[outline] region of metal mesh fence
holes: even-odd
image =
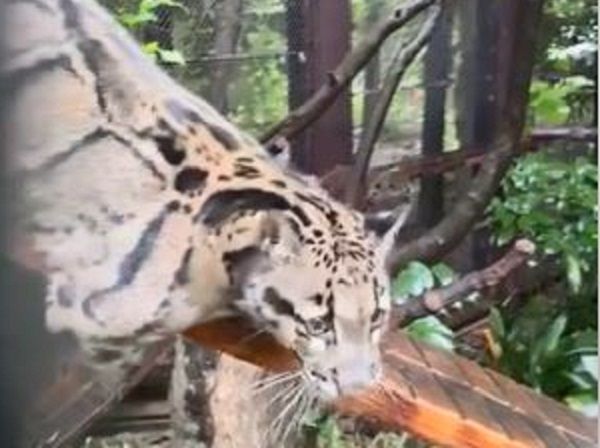
[[[175,51],[186,64],[178,64],[157,58],[181,83],[210,102],[239,126],[257,136],[288,113],[290,107],[297,107],[309,93],[305,75],[306,61],[311,56],[303,51],[313,43],[302,13],[302,0],[177,0],[177,6],[160,6],[154,10],[156,18],[136,31],[136,35],[143,43],[156,42],[162,50]],[[420,78],[420,64],[412,69],[397,94],[384,128],[383,139],[392,145],[409,140],[412,147],[420,134],[423,89]],[[376,0],[372,6],[370,1],[353,2],[353,18],[354,22],[352,40],[356,43],[376,20],[396,3],[390,0]],[[362,111],[366,95],[379,93],[383,79],[374,85],[365,85],[365,76],[359,75],[353,84],[352,106],[355,136],[359,137],[363,120],[369,116]],[[382,76],[399,44],[401,35],[382,48],[379,60]],[[134,8],[140,4],[140,0],[106,0],[128,5]]]
[[[275,0],[256,2],[247,2],[236,0],[204,2],[199,6],[195,0],[185,2],[186,11],[169,9],[161,13],[155,25],[158,43],[181,52],[185,60],[185,65],[177,66],[170,65],[169,70],[191,89],[209,100],[212,104],[242,127],[257,134],[286,114],[288,109],[288,85],[290,63],[297,59],[295,54],[287,48],[286,5],[283,0]]]

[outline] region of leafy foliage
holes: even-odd
[[[392,293],[394,301],[401,302],[415,299],[434,287],[444,286],[452,282],[456,276],[453,270],[443,262],[430,267],[420,262],[414,261],[408,264],[406,268],[399,273],[392,283]],[[450,351],[454,351],[454,335],[452,330],[445,325],[436,316],[427,316],[410,323],[404,330],[414,338],[439,348]]]
[[[444,350],[451,351],[455,350],[454,339],[454,334],[452,330],[441,322],[436,316],[428,316],[417,320],[410,323],[405,329],[406,332],[415,339],[419,340],[433,346]]]
[[[537,80],[532,83],[531,90],[530,108],[534,122],[539,125],[559,125],[567,122],[572,115],[577,102],[576,96],[586,92],[593,93],[593,82],[587,78],[580,76],[568,76],[557,82],[553,82]]]
[[[283,56],[279,57],[270,56],[270,57],[253,60],[243,65],[240,69],[240,75],[235,86],[236,107],[231,118],[243,128],[258,134],[287,114],[287,77],[284,67],[285,60]],[[262,20],[257,20],[246,33],[243,45],[246,51],[251,54],[261,54],[274,55],[278,53],[284,54],[286,48],[285,37],[280,30],[272,27],[268,20],[264,16]],[[268,9],[262,14],[270,14]]]
[[[311,432],[315,443],[307,444],[316,448],[421,448],[425,448],[429,445],[413,439],[409,437],[406,433],[400,435],[382,432],[372,437],[367,436],[355,431],[349,432],[343,430],[338,420],[334,417],[330,415],[325,414],[316,416],[307,424],[310,434]]]
[[[568,161],[556,160],[547,155],[537,154],[526,157],[518,162],[502,184],[502,197],[492,201],[490,212],[496,242],[501,245],[520,235],[527,236],[536,242],[543,255],[553,257],[562,269],[568,289],[531,298],[526,307],[517,313],[494,311],[490,317],[493,340],[490,347],[494,364],[508,375],[589,414],[597,414],[597,370],[592,368],[597,362],[597,274],[597,166],[584,158]]]
[[[501,196],[493,200],[490,207],[490,212],[496,242],[501,245],[519,236],[526,236],[534,240],[544,254],[558,256],[565,269],[570,284],[574,292],[579,292],[582,287],[582,276],[595,273],[597,262],[597,223],[598,215],[597,192],[598,171],[596,165],[583,158],[571,162],[557,160],[543,154],[534,154],[519,161],[503,182]]]
[[[559,160],[548,155],[536,154],[521,159],[503,181],[501,195],[490,205],[490,215],[496,244],[504,244],[519,236],[526,236],[535,241],[545,259],[554,259],[562,270],[564,280],[554,289],[530,298],[525,307],[515,311],[494,309],[489,318],[492,336],[489,344],[491,363],[505,373],[588,414],[597,415],[597,220],[598,216],[597,195],[598,174],[596,164],[585,158]],[[597,2],[590,0],[552,0],[546,3],[542,40],[535,71],[536,79],[531,86],[530,118],[533,125],[595,124],[597,55]]]
[[[595,126],[594,112],[596,108],[595,89],[591,87],[596,78],[598,57],[597,52],[598,45],[597,38],[597,18],[598,6],[596,0],[553,0],[547,1],[536,66],[536,76],[538,80],[533,87],[533,122],[545,124],[584,123]],[[555,107],[556,113],[552,113],[552,103]]]
[[[177,0],[140,0],[137,6],[134,10],[128,10],[122,6],[118,9],[116,17],[122,25],[135,33],[140,31],[145,26],[157,23],[159,18],[157,12],[159,8],[170,8],[186,10],[184,6]],[[185,60],[183,56],[179,51],[162,47],[158,41],[152,40],[142,44],[143,51],[157,62],[168,64],[185,65]]]
[[[592,415],[598,415],[597,398],[598,361],[597,350],[597,330],[591,329],[569,332],[567,315],[563,312],[556,314],[549,310],[548,297],[538,296],[516,315],[503,315],[497,310],[492,311],[490,319],[493,338],[492,365],[508,375],[533,387],[543,393],[565,401],[573,407]]]
[[[455,277],[454,271],[448,266],[443,263],[438,263],[430,268],[421,262],[413,261],[408,264],[406,268],[399,272],[399,273],[392,283],[392,294],[395,301],[402,302],[406,300],[410,297],[416,297],[421,295],[426,291],[431,289],[435,286],[445,286],[453,281]]]

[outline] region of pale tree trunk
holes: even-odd
[[[285,442],[281,441],[281,436],[291,422],[292,409],[283,417],[279,426],[279,437],[269,431],[279,414],[289,402],[282,387],[275,386],[260,392],[256,392],[256,384],[264,378],[264,372],[257,367],[226,355],[218,355],[214,352],[202,349],[198,345],[179,339],[176,344],[170,394],[172,423],[174,433],[173,446],[185,448],[281,448],[298,446],[299,432],[289,431]]]

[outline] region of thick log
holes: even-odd
[[[359,395],[341,400],[332,405],[337,412],[365,419],[375,428],[397,432],[408,431],[434,443],[450,447],[513,448],[547,447],[595,447],[597,438],[595,422],[507,378],[466,359],[415,342],[400,331],[390,331],[386,336],[382,345],[384,364],[384,375],[379,384]],[[297,358],[288,350],[279,346],[266,335],[254,338],[250,337],[254,332],[248,324],[238,319],[229,319],[191,329],[186,335],[203,345],[221,349],[244,360],[274,371],[299,368]],[[222,340],[217,333],[228,337]]]

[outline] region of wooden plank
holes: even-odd
[[[449,413],[460,416],[460,412],[456,404],[441,386],[434,376],[427,371],[409,366],[405,366],[398,370],[409,382],[416,392],[416,396],[417,401],[425,401],[439,407]]]
[[[492,415],[486,407],[486,403],[483,397],[475,391],[467,386],[450,380],[443,380],[443,386],[446,391],[453,399],[457,404],[461,411],[463,419],[467,420],[471,420],[487,428],[500,434],[505,434],[506,430],[493,414]]]
[[[526,393],[536,395],[541,404],[542,411],[555,423],[574,434],[584,434],[592,440],[597,440],[597,421],[585,417],[584,415],[570,409],[565,405],[548,397],[541,394],[537,394],[531,390],[526,390]]]
[[[536,431],[529,425],[525,421],[520,414],[513,412],[511,408],[495,401],[485,398],[485,407],[493,414],[506,430],[511,439],[520,441],[528,447],[533,447],[548,448],[544,441],[540,439]],[[566,445],[561,445],[565,448],[569,447],[568,442],[565,441]]]
[[[398,394],[402,398],[408,401],[415,401],[417,397],[416,391],[415,390],[407,379],[403,376],[399,370],[391,368],[388,366],[384,366],[384,378],[388,378],[392,381],[383,381],[381,389],[385,392],[391,390],[392,394]]]
[[[547,418],[541,409],[538,401],[534,399],[531,394],[527,392],[526,388],[519,384],[513,381],[499,381],[499,375],[491,375],[492,379],[505,394],[512,406],[517,408],[524,414],[535,416],[535,418],[544,420]]]
[[[340,412],[362,417],[372,422],[380,428],[391,430],[406,430],[439,444],[459,448],[469,447],[486,448],[529,448],[552,447],[563,444],[561,448],[579,447],[561,431],[559,426],[552,427],[553,419],[539,410],[550,405],[539,403],[537,395],[495,373],[490,373],[475,363],[447,353],[438,354],[434,348],[420,346],[404,334],[387,334],[383,348],[384,375],[381,381],[383,387],[376,387],[358,397],[351,397],[334,405]],[[267,341],[260,341],[259,348],[252,345],[257,341],[250,341],[241,354],[247,359],[257,358],[260,365],[267,358],[267,366],[275,370],[295,368],[295,361],[284,351],[269,346]],[[225,350],[239,354],[239,341],[229,338],[226,344],[222,344]],[[204,340],[214,345],[214,338],[219,339],[218,327]],[[194,337],[201,333],[206,337],[206,332],[194,332]],[[236,324],[233,328],[242,328]],[[517,402],[513,407],[512,400]]]
[[[402,332],[399,332],[394,334],[390,334],[390,337],[382,344],[383,352],[387,355],[393,356],[397,358],[417,365],[421,367],[427,367],[428,365],[420,351],[416,348],[415,344],[408,335]]]
[[[523,394],[527,395],[531,401],[535,401],[540,412],[546,417],[544,420],[549,420],[553,422],[552,424],[576,434],[585,433],[589,433],[589,428],[586,428],[583,416],[579,417],[576,413],[560,403],[541,394],[537,394],[533,390],[523,388]],[[501,389],[508,395],[511,388],[517,388],[522,387],[512,380],[497,373],[491,370],[486,372]]]
[[[542,421],[524,416],[522,421],[526,421],[530,427],[534,430],[540,439],[544,441],[546,448],[574,448],[569,439],[560,431],[552,425]]]
[[[570,442],[574,447],[579,448],[597,448],[596,440],[591,440],[588,438],[582,438],[579,434],[577,435],[572,434],[569,432],[565,432],[564,435]]]
[[[347,398],[340,403],[336,404],[336,409],[344,414],[349,414],[361,417],[372,422],[377,422],[379,428],[391,430],[405,429],[414,434],[441,445],[458,448],[533,448],[518,440],[511,440],[504,431],[497,431],[471,420],[464,419],[459,412],[452,412],[430,401],[424,401],[426,394],[417,394],[414,401],[401,403],[399,410],[389,406],[389,402],[384,395],[366,392],[357,396]],[[419,373],[427,377],[429,372],[410,366],[402,370],[394,370],[394,381],[413,384],[413,378],[405,375],[407,371]],[[427,387],[431,387],[431,381],[421,381]],[[381,402],[376,401],[383,398]]]
[[[447,353],[441,350],[432,348],[426,344],[415,344],[416,347],[422,354],[429,367],[437,374],[444,377],[451,378],[455,381],[467,386],[470,384],[462,373],[462,371],[454,360],[455,356],[451,356]]]
[[[508,403],[503,392],[485,372],[483,368],[473,362],[460,357],[456,357],[456,363],[459,367],[463,376],[469,383],[473,387],[490,398],[505,404],[509,404]]]

